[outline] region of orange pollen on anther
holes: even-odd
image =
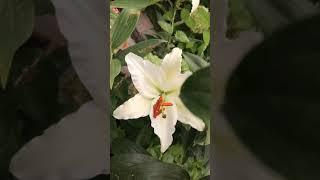
[[[173,103],[169,102],[163,102],[163,98],[164,97],[160,96],[156,103],[153,106],[153,118],[155,118],[162,113],[164,109],[163,107],[166,106],[173,106]]]

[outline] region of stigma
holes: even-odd
[[[159,115],[162,114],[162,117],[165,118],[166,118],[166,114],[164,114],[165,107],[168,106],[173,106],[173,103],[169,102],[164,102],[163,98],[164,97],[160,96],[156,103],[153,106],[153,118],[155,118]]]

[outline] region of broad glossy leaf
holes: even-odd
[[[6,86],[13,58],[16,51],[30,36],[32,32],[33,28],[34,20],[34,7],[33,0],[21,0],[17,1],[9,0],[2,0],[0,3],[0,20],[1,24],[0,33],[0,73],[1,83],[3,88]]]
[[[133,9],[137,9],[139,10],[156,3],[160,1],[162,0],[159,0],[129,0],[115,0],[110,3],[110,6],[116,8],[120,8]]]
[[[186,52],[184,53],[183,54],[184,59],[188,65],[190,70],[193,72],[194,72],[202,68],[209,66],[209,63],[204,60],[199,56],[191,53]]]
[[[114,80],[116,76],[120,73],[121,69],[121,64],[119,60],[117,59],[112,59],[110,62],[110,89],[112,89]]]
[[[140,11],[131,9],[123,9],[120,14],[116,19],[112,26],[110,33],[111,33],[110,38],[111,36],[111,44],[112,50],[116,49],[128,39],[134,30],[136,25],[138,22],[140,15]]]
[[[135,153],[142,154],[147,154],[148,156],[148,153],[144,148],[133,142],[125,138],[118,138],[114,140],[113,140],[111,145],[112,153],[116,155],[119,154],[131,154]]]
[[[145,155],[141,154],[120,154],[122,155],[113,156],[111,159],[111,179],[135,180],[137,179],[142,180],[190,180],[188,173],[180,167],[173,164],[164,163],[155,159],[150,156]]]
[[[149,39],[144,41],[143,41],[136,44],[127,48],[124,50],[120,50],[116,55],[116,56],[119,60],[123,62],[126,54],[127,55],[130,51],[131,52],[141,57],[145,56],[152,51],[155,47],[164,42],[166,42],[165,40],[159,39]]]
[[[183,102],[187,107],[189,110],[202,119],[208,122],[208,121],[210,121],[211,100],[212,102],[211,93],[211,85],[212,81],[210,75],[210,67],[206,67],[192,74],[185,82],[182,87],[180,96]]]
[[[319,69],[320,65],[320,48],[319,44],[320,40],[320,15],[316,17],[291,25],[280,31],[274,33],[263,42],[253,49],[245,56],[240,64],[233,73],[227,84],[226,96],[223,109],[228,120],[231,124],[236,133],[241,139],[259,159],[282,175],[291,180],[309,180],[320,179],[320,175],[318,167],[320,159],[320,141],[319,143],[320,135],[318,128],[320,125],[320,73]]]

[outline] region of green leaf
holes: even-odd
[[[2,87],[5,88],[11,67],[12,62],[14,55],[16,51],[31,35],[33,29],[34,21],[34,7],[33,0],[22,0],[18,1],[8,0],[2,0],[0,3],[0,20],[1,24],[0,33],[0,75]]]
[[[140,15],[140,11],[129,9],[123,9],[120,14],[115,21],[112,27],[110,32],[111,34],[111,44],[112,50],[116,49],[117,48],[125,42],[130,36],[134,30],[136,25],[138,22]]]
[[[171,21],[174,17],[174,10],[172,7],[170,10],[164,13],[163,18],[164,20]]]
[[[204,60],[200,57],[194,54],[193,54],[186,52],[184,53],[183,54],[184,60],[186,61],[188,65],[190,70],[193,72],[194,72],[200,69],[201,68],[203,68],[209,66],[209,63]]]
[[[210,30],[208,30],[204,32],[203,35],[203,40],[206,46],[208,46],[210,42]]]
[[[121,64],[119,60],[117,59],[112,59],[110,62],[110,89],[112,89],[113,83],[116,76],[120,73],[121,69]]]
[[[157,46],[164,42],[166,42],[165,40],[157,39],[149,39],[144,41],[143,41],[136,44],[127,48],[124,50],[120,50],[116,55],[116,56],[122,63],[124,60],[126,55],[131,52],[141,57],[143,57],[147,55],[149,53]]]
[[[212,101],[211,94],[211,86],[210,67],[206,67],[194,73],[186,80],[181,89],[181,93],[180,96],[182,100],[189,110],[195,114],[197,116],[206,121],[210,121],[211,99]]]
[[[164,163],[155,159],[150,156],[145,155],[141,154],[120,154],[122,155],[117,155],[111,158],[111,179],[117,180],[115,179],[136,180],[136,179],[143,180],[159,180],[163,179],[168,180],[189,180],[190,178],[187,172],[180,167],[173,164]]]
[[[134,153],[143,154],[148,154],[148,153],[144,148],[133,142],[125,138],[116,138],[118,139],[114,139],[111,145],[111,149],[112,153],[116,155],[121,154],[130,154]]]
[[[173,144],[175,145],[171,145],[168,150],[164,153],[161,159],[163,161],[169,163],[181,164],[180,165],[183,163],[183,159],[185,154],[185,151],[182,145],[180,144]]]
[[[158,56],[151,54],[153,53],[149,53],[148,55],[144,57],[145,60],[149,60],[151,62],[155,64],[160,65],[162,61],[163,60],[158,57]]]
[[[190,11],[187,9],[182,9],[181,12],[181,18],[190,29],[195,33],[202,33],[210,28],[210,14],[209,10],[205,7],[201,5],[199,5],[197,9],[192,13],[190,15]]]
[[[173,26],[165,21],[163,20],[159,20],[158,23],[163,30],[167,32],[171,35],[173,32]]]
[[[147,7],[160,1],[162,0],[159,0],[128,0],[115,0],[110,3],[110,6],[113,8],[119,8],[132,9],[136,9],[140,10]]]
[[[175,36],[176,40],[180,42],[187,43],[189,42],[189,39],[186,34],[182,31],[178,30],[177,32],[176,30]]]

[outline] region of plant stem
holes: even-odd
[[[169,50],[171,48],[169,46],[172,40],[172,35],[173,35],[175,22],[174,23],[175,19],[175,18],[177,10],[174,6],[174,10],[173,15],[171,21],[172,34],[171,34],[170,34],[167,45],[167,49]]]

